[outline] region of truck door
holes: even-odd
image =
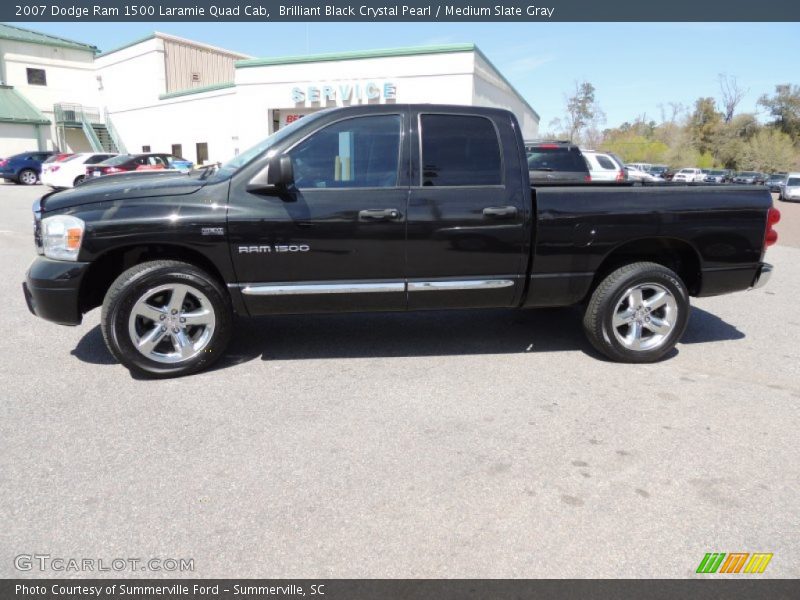
[[[520,160],[523,151],[510,121],[498,123],[487,116],[464,113],[460,115],[455,108],[453,113],[421,113],[413,115],[412,172],[408,217],[407,261],[409,308],[505,307],[514,305],[522,290],[525,264],[527,211]]]
[[[405,309],[405,244],[408,191],[408,153],[404,110],[388,107],[386,112],[355,116],[332,122],[313,132],[285,152],[291,159],[295,184],[283,195],[262,195],[239,189],[231,199],[235,207],[229,213],[231,252],[245,303],[252,314]]]

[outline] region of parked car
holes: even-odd
[[[624,166],[614,154],[600,152],[589,150],[581,150],[582,154],[588,165],[590,170],[591,180],[596,182],[603,181],[609,181],[622,182],[627,179]]]
[[[42,163],[55,153],[51,151],[34,151],[14,155],[0,162],[0,175],[4,180],[26,185],[33,185],[38,182],[41,173]]]
[[[713,183],[720,184],[729,182],[731,178],[731,174],[730,171],[722,169],[710,169],[706,175],[703,180],[707,183]]]
[[[800,201],[800,172],[794,172],[789,174],[788,172],[784,187],[782,186],[780,194],[780,198],[785,201]]]
[[[666,165],[652,165],[648,170],[649,173],[662,180],[666,180],[665,174],[669,171],[669,167]]]
[[[627,179],[631,181],[646,182],[650,182],[661,181],[661,179],[633,165],[627,164],[625,168],[627,175]]]
[[[592,179],[588,164],[578,146],[570,142],[560,141],[532,142],[525,145],[528,166],[531,180],[535,182],[590,182]]]
[[[56,189],[61,189],[70,188],[80,184],[84,180],[87,166],[93,165],[109,159],[116,155],[112,153],[99,153],[88,152],[70,155],[66,159],[53,163],[44,163],[41,178],[42,183]]]
[[[677,171],[672,179],[673,182],[699,182],[703,180],[704,176],[701,169],[697,168],[683,168]]]
[[[779,172],[771,174],[767,177],[766,184],[771,192],[780,194],[782,188],[785,184],[788,174],[789,173],[783,172]]]
[[[733,183],[742,184],[756,184],[760,185],[765,183],[766,177],[763,173],[750,171],[744,171],[736,174],[733,179]]]
[[[614,360],[634,363],[655,362],[670,352],[688,326],[691,296],[712,296],[765,285],[773,268],[763,261],[764,251],[778,239],[774,226],[780,217],[766,188],[733,189],[723,196],[711,188],[668,186],[634,188],[629,185],[532,184],[519,124],[512,112],[492,107],[374,104],[319,111],[293,123],[213,171],[127,173],[91,180],[73,189],[46,194],[34,206],[34,240],[39,255],[30,266],[23,289],[28,308],[39,317],[62,324],[79,324],[84,314],[100,304],[102,336],[114,357],[134,373],[157,378],[184,375],[206,368],[223,354],[234,329],[234,315],[473,308],[583,306],[583,328],[595,349]],[[42,353],[53,353],[58,339],[42,337]]]
[[[86,178],[92,178],[110,174],[135,171],[162,170],[166,169],[177,170],[190,170],[193,163],[177,156],[159,153],[144,153],[135,155],[127,154],[117,155],[95,165],[87,166],[85,174]]]
[[[634,162],[630,163],[626,163],[626,166],[632,167],[640,171],[650,172],[648,171],[653,165],[649,163],[639,162]]]

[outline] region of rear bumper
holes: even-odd
[[[26,302],[31,313],[46,320],[65,325],[79,325],[82,320],[79,301],[81,283],[90,263],[74,262],[52,260],[41,256],[36,258],[29,268],[23,290]]]
[[[762,263],[757,271],[752,283],[751,289],[757,289],[765,286],[768,282],[771,276],[773,269],[773,265],[766,263]]]
[[[716,268],[702,271],[702,283],[697,297],[716,296],[761,287],[767,283],[772,270],[772,265],[763,262],[742,267]]]

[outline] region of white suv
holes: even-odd
[[[672,182],[689,182],[704,181],[705,175],[700,168],[681,168],[674,176]]]
[[[800,172],[794,172],[788,174],[786,178],[785,183],[781,188],[780,198],[785,201],[800,201]]]
[[[590,169],[592,181],[609,181],[622,182],[625,178],[624,167],[616,160],[614,156],[609,154],[590,150],[580,150]]]

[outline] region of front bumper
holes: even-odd
[[[23,291],[29,310],[35,315],[46,320],[65,325],[79,325],[82,320],[79,300],[81,283],[90,263],[53,260],[39,255],[29,267],[23,287]]]
[[[766,285],[770,278],[773,270],[773,266],[768,263],[761,263],[752,282],[751,289],[757,289],[762,287]]]

